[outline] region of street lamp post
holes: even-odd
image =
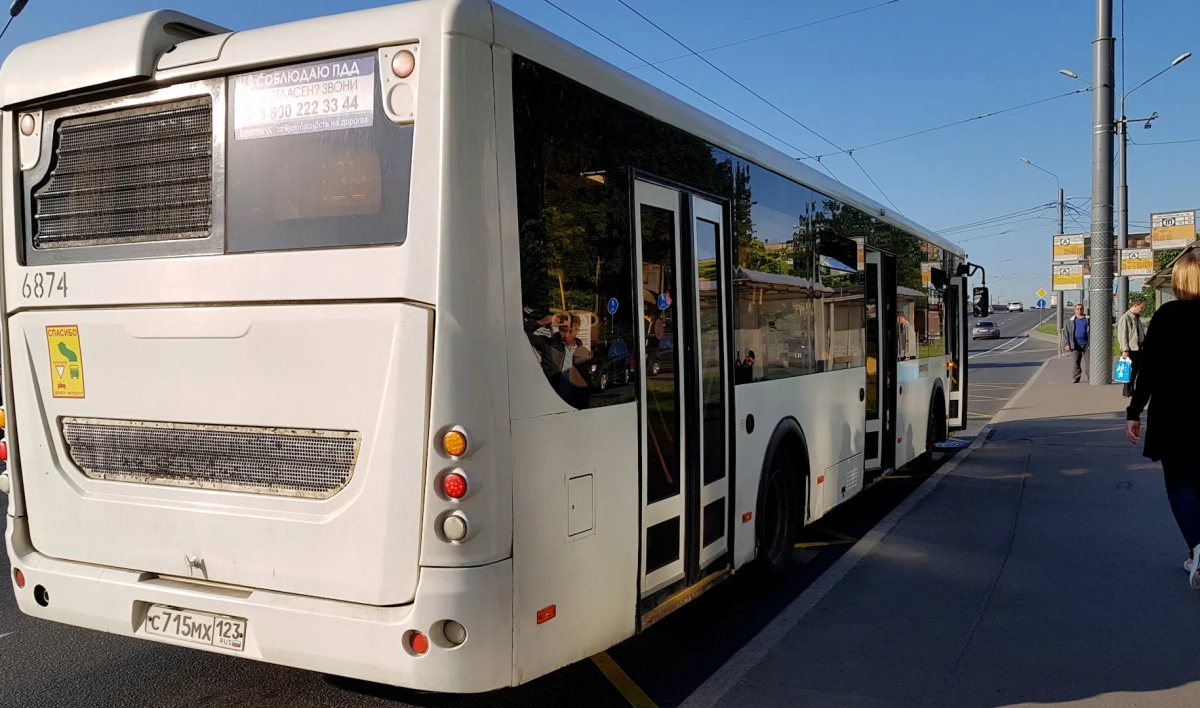
[[[1119,139],[1118,146],[1118,171],[1119,185],[1117,191],[1118,214],[1117,225],[1117,250],[1125,250],[1128,246],[1128,196],[1127,171],[1128,123],[1143,123],[1145,128],[1149,129],[1154,121],[1159,117],[1157,111],[1147,118],[1139,119],[1127,119],[1125,111],[1126,99],[1135,91],[1191,57],[1191,53],[1187,52],[1178,57],[1168,66],[1120,96],[1120,117],[1114,120],[1114,126]],[[1128,307],[1128,276],[1117,274],[1117,311],[1122,314]],[[1074,72],[1066,69],[1061,69],[1060,73],[1070,78],[1086,82]]]
[[[1192,55],[1188,52],[1179,56],[1167,67],[1137,86],[1121,95],[1120,100],[1120,118],[1116,121],[1119,140],[1118,147],[1119,151],[1118,164],[1119,179],[1118,194],[1118,223],[1117,248],[1124,251],[1128,246],[1128,194],[1126,157],[1128,144],[1128,122],[1141,122],[1147,130],[1152,126],[1152,121],[1158,118],[1158,113],[1154,112],[1150,117],[1143,119],[1127,119],[1125,111],[1125,103],[1128,96],[1157,77],[1186,60]],[[1118,274],[1117,311],[1123,314],[1128,308],[1128,277],[1122,274]]]
[[[1033,163],[1025,157],[1019,157],[1021,161],[1051,176],[1055,179],[1057,188],[1057,197],[1058,219],[1057,235],[1062,235],[1064,231],[1064,204],[1063,191],[1061,187],[1061,183],[1057,175]],[[1057,331],[1062,333],[1064,321],[1062,295],[1057,296],[1056,317],[1056,323]]]

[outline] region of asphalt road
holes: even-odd
[[[226,707],[234,706],[277,707],[462,706],[480,708],[571,705],[575,708],[595,706],[676,706],[835,562],[849,547],[957,451],[947,451],[923,469],[902,469],[806,529],[796,550],[794,568],[778,581],[766,581],[752,573],[740,573],[648,630],[606,652],[611,664],[607,676],[593,660],[578,662],[524,686],[476,696],[426,694],[88,631],[28,618],[19,612],[7,587],[0,591],[0,706],[26,708],[85,706]],[[1021,388],[1056,347],[1021,335],[1042,320],[1050,310],[990,316],[1002,326],[1002,339],[971,342],[969,427],[955,438],[966,441]],[[0,553],[0,573],[10,575],[7,559]],[[613,664],[625,678],[610,679]]]

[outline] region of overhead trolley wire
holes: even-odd
[[[1134,145],[1141,146],[1168,145],[1200,142],[1200,138],[1196,138],[1194,139],[1189,139],[1165,141],[1137,142],[1130,139],[1130,143]]]
[[[616,0],[622,5],[697,58],[782,115],[789,120],[823,141],[837,149],[841,153],[850,154],[835,143],[781,108],[706,58],[632,6],[625,0]],[[884,198],[898,212],[902,211],[896,205],[878,185],[861,164],[855,158],[854,162]]]
[[[946,228],[936,232],[942,235],[984,224],[1000,221],[1025,215],[1050,207],[1055,206],[1055,203],[1047,203],[997,216]]]
[[[1081,93],[1093,91],[1091,87],[1087,87],[1010,107],[951,122],[944,124],[867,144],[845,150],[839,148],[839,152],[825,153],[799,159],[820,159],[829,156],[857,151],[906,139],[949,128],[1009,112],[1014,111]]]
[[[804,156],[810,156],[807,152],[744,117],[655,65],[648,63],[644,64],[655,69],[659,73],[700,97],[746,124]],[[644,58],[635,52],[565,9],[551,0],[544,0],[547,4],[623,51],[641,61],[646,62]],[[827,166],[822,164],[825,170],[836,180],[838,179]]]
[[[869,11],[899,2],[901,0],[887,0],[877,4],[810,22],[794,26],[764,34],[700,50],[699,54],[704,54],[775,36],[804,28],[809,27]],[[650,66],[662,64],[693,56],[692,54],[683,54],[674,57],[654,62],[637,65],[629,68],[630,71]]]

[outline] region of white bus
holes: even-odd
[[[964,422],[966,394],[964,253],[933,233],[484,0],[419,0],[405,4],[235,33],[177,12],[148,12],[16,48],[0,70],[3,111],[3,369],[7,409],[7,551],[18,605],[27,615],[113,633],[411,688],[469,693],[522,683],[623,641],[752,561],[775,573],[787,568],[798,531],[888,472],[917,459]]]

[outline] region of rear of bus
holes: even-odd
[[[500,283],[489,8],[485,2],[420,2],[236,33],[175,12],[148,13],[25,45],[11,53],[0,74],[3,96],[4,371],[9,449],[7,543],[14,592],[25,614],[93,629],[380,682],[441,691],[481,691],[512,683],[511,513],[502,319],[492,311],[504,299]]]

